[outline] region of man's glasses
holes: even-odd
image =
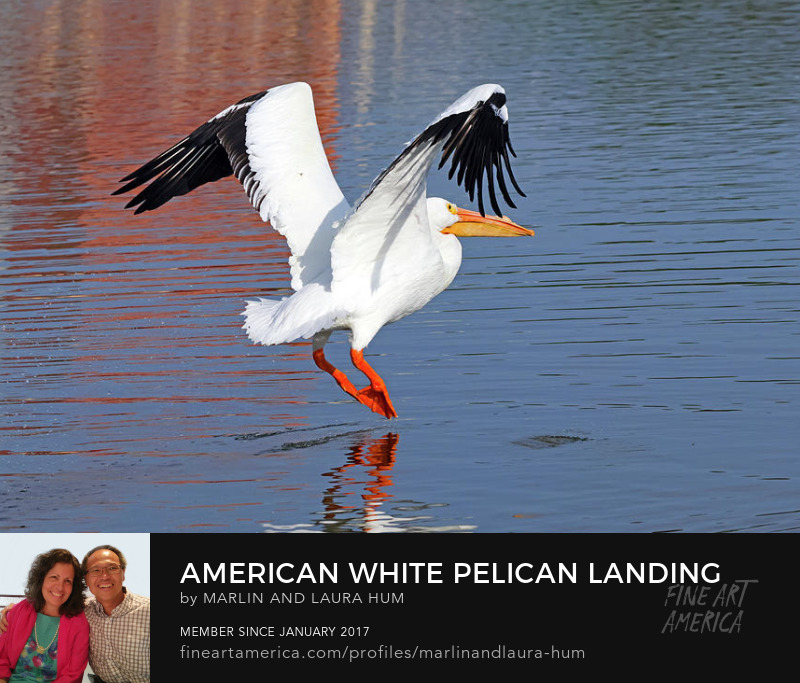
[[[107,573],[110,575],[114,575],[120,572],[121,568],[119,565],[109,565],[101,568],[94,568],[87,570],[86,575],[90,577],[97,577],[102,574]]]

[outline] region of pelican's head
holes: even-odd
[[[534,236],[534,231],[515,224],[506,217],[484,216],[477,212],[460,208],[444,199],[436,197],[427,198],[427,207],[430,224],[432,229],[447,234],[462,236]]]

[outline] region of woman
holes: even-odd
[[[0,638],[0,683],[80,683],[88,663],[89,627],[85,614],[80,563],[68,550],[54,549],[36,557],[30,569],[25,594],[26,598],[8,612],[8,630]]]

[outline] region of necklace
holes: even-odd
[[[38,639],[38,634],[37,625],[35,622],[34,629],[34,633],[36,644],[36,650],[38,654],[44,654],[47,649],[51,646],[58,636],[58,632],[60,628],[60,622],[57,627],[56,632],[50,642],[47,646],[40,646]]]

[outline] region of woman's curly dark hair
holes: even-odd
[[[29,571],[25,592],[25,596],[33,605],[37,612],[41,611],[45,605],[42,589],[45,578],[56,563],[64,563],[72,565],[75,573],[73,581],[72,591],[68,599],[60,606],[59,611],[61,615],[70,616],[76,616],[83,612],[85,600],[82,589],[83,574],[79,561],[70,551],[63,549],[54,549],[36,556]]]

